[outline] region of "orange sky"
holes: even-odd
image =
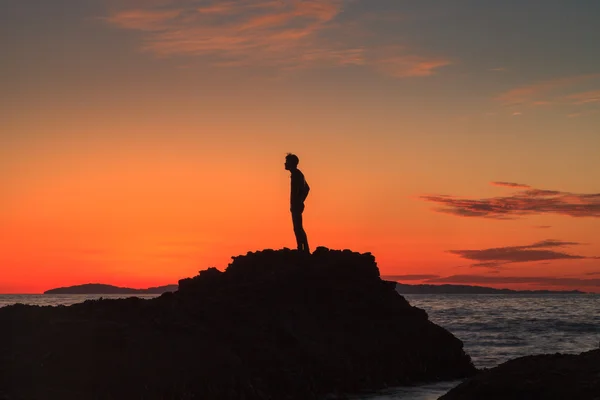
[[[295,152],[311,187],[304,218],[311,247],[323,246],[373,252],[384,276],[397,276],[405,283],[453,283],[528,289],[575,289],[600,292],[600,162],[596,152],[600,145],[600,70],[586,67],[594,64],[593,42],[586,40],[600,8],[590,1],[588,12],[575,11],[570,32],[563,39],[578,46],[541,48],[536,28],[558,36],[544,21],[559,21],[565,10],[543,8],[530,27],[493,7],[476,7],[473,12],[498,18],[490,23],[506,36],[481,38],[482,28],[460,3],[453,20],[445,19],[446,6],[403,6],[396,2],[316,0],[281,2],[203,2],[202,8],[187,0],[92,2],[87,5],[61,0],[70,10],[40,2],[37,9],[11,0],[0,5],[0,22],[9,35],[0,35],[8,62],[0,67],[6,90],[0,100],[0,293],[38,293],[53,287],[95,282],[140,288],[173,283],[210,266],[225,267],[232,256],[255,250],[295,246],[289,211],[289,173],[282,168],[286,152]],[[512,47],[507,22],[522,30],[521,47]]]

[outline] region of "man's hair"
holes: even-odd
[[[295,167],[297,166],[299,162],[299,159],[295,154],[289,153],[286,156],[286,161],[290,164]]]

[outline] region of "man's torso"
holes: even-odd
[[[292,207],[300,207],[304,205],[304,199],[303,194],[305,189],[306,181],[303,173],[297,169],[291,172],[291,187],[290,202]]]

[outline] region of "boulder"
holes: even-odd
[[[561,400],[565,399],[576,400],[600,400],[600,349],[582,353],[578,355],[564,354],[548,354],[527,356],[508,361],[496,367],[484,371],[468,379],[440,398],[440,400],[477,400],[481,399],[492,400]]]
[[[410,305],[389,282],[381,281],[374,255],[321,248],[309,255],[286,249],[254,252],[234,258],[225,271],[209,268],[195,277],[181,280],[178,291],[147,300],[137,298],[92,300],[70,306],[45,307],[18,305],[0,308],[0,392],[11,399],[246,399],[315,399],[332,394],[354,393],[394,386],[464,378],[475,373],[475,369],[460,340],[443,328],[429,321],[426,312]]]

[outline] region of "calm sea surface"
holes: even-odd
[[[403,295],[411,304],[427,311],[432,321],[448,330],[463,341],[466,352],[471,356],[476,367],[481,368],[489,368],[511,359],[527,355],[543,353],[578,353],[598,348],[600,340],[600,295],[441,295]],[[395,399],[418,400],[435,400],[460,382],[446,382],[414,388],[389,390],[376,395],[356,397],[361,400],[388,400]]]
[[[544,353],[578,353],[597,348],[600,342],[600,295],[404,295],[410,303],[427,311],[431,320],[447,329],[464,342],[465,348],[477,367],[492,367],[510,359],[526,355]],[[357,400],[388,400],[395,399],[418,400],[434,400],[459,383],[457,382],[445,382],[411,388],[399,388],[367,396],[356,397]],[[0,295],[0,307],[17,303],[37,305],[67,305],[81,302],[88,299],[97,299],[101,295]],[[131,296],[109,295],[102,295],[103,298],[120,298]],[[152,298],[156,295],[140,295],[141,298]]]

